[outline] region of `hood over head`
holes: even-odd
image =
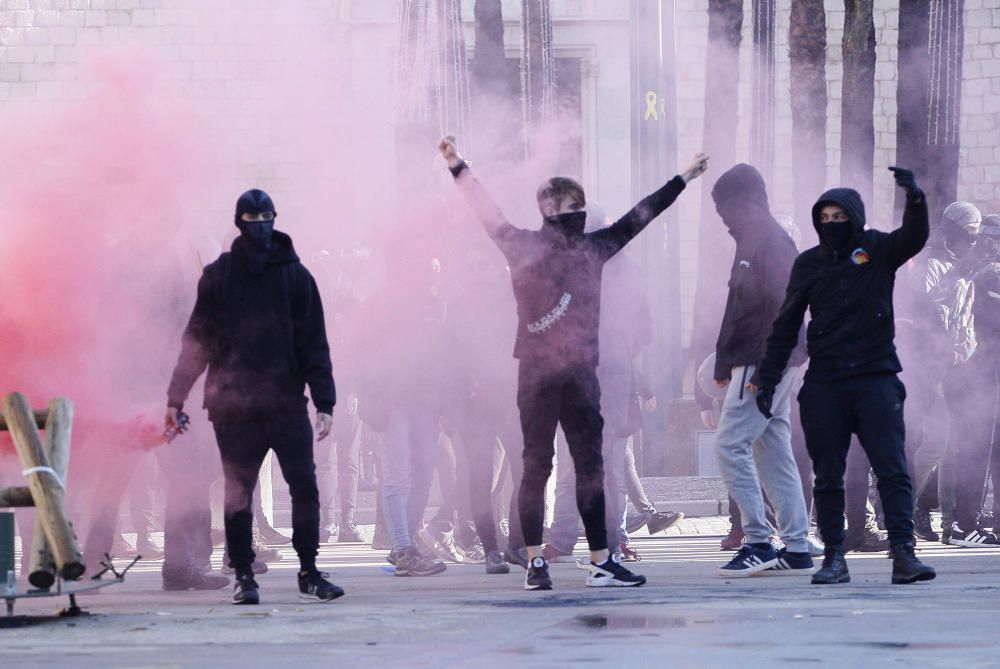
[[[774,220],[771,214],[764,179],[756,168],[746,163],[739,163],[721,175],[714,185],[711,194],[717,210],[725,224],[734,236],[739,234],[761,219]]]
[[[821,244],[834,251],[838,251],[845,246],[854,243],[864,230],[866,223],[864,203],[860,195],[856,190],[848,188],[834,188],[823,193],[812,208],[812,219],[814,227],[820,239]],[[829,240],[830,235],[824,235],[823,226],[820,222],[820,215],[824,205],[836,205],[844,210],[849,220],[850,228],[850,233],[845,243],[835,249]]]

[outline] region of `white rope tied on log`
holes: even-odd
[[[26,477],[32,474],[42,473],[46,473],[50,474],[59,486],[61,489],[66,490],[65,485],[61,478],[53,468],[46,466],[38,466],[26,469],[22,471],[22,475]]]

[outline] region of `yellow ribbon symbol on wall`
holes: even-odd
[[[653,91],[648,91],[646,94],[646,100],[647,108],[644,115],[644,121],[648,120],[652,116],[653,120],[659,120],[656,107],[658,95]]]

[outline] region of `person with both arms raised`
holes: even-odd
[[[316,569],[319,540],[320,508],[310,425],[304,392],[307,383],[317,411],[317,442],[329,436],[336,396],[321,300],[314,278],[300,262],[288,235],[273,230],[276,213],[271,197],[256,188],[243,194],[236,204],[235,222],[241,233],[228,252],[206,267],[199,282],[196,303],[183,337],[181,352],[169,386],[165,423],[168,430],[177,430],[179,414],[195,381],[208,368],[204,402],[215,431],[222,460],[225,483],[225,533],[230,565],[236,572],[233,604],[259,604],[259,593],[253,570],[251,497],[265,455],[274,449],[290,492],[292,503],[293,544],[302,566],[297,578],[301,597],[329,601],[345,594]]]
[[[605,264],[675,200],[688,182],[705,172],[708,158],[699,154],[684,173],[675,177],[610,226],[585,235],[586,201],[582,187],[572,179],[557,176],[544,182],[535,194],[543,222],[540,230],[526,230],[512,226],[460,156],[453,137],[445,137],[438,145],[461,193],[509,264],[518,317],[514,356],[519,360],[517,398],[524,443],[524,472],[517,504],[529,560],[524,588],[528,590],[549,590],[552,586],[547,563],[541,554],[545,486],[553,470],[554,438],[561,423],[575,467],[577,505],[584,524],[591,557],[587,586],[642,586],[646,578],[625,569],[617,555],[610,555],[606,530],[600,389],[597,373],[602,269]]]
[[[808,369],[799,396],[802,423],[815,474],[814,499],[820,533],[825,545],[823,567],[812,576],[813,584],[845,583],[851,581],[844,554],[844,474],[852,433],[857,435],[876,474],[893,556],[892,583],[906,583],[934,579],[935,571],[914,557],[913,489],[905,458],[903,408],[905,389],[897,375],[902,369],[894,344],[893,289],[897,270],[924,247],[929,235],[927,203],[910,170],[890,168],[907,198],[901,227],[891,233],[865,229],[865,210],[860,195],[853,189],[835,188],[821,195],[811,213],[821,243],[799,255],[793,265],[784,303],[775,321],[762,363],[750,384],[760,411],[768,418],[784,371],[797,344],[806,309],[813,316],[807,328]]]

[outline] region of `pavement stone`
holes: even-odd
[[[0,667],[105,667],[119,669],[194,667],[368,667],[417,669],[451,667],[553,668],[600,663],[640,667],[730,667],[734,665],[972,667],[998,666],[997,620],[1000,608],[1000,549],[966,549],[920,542],[920,557],[938,569],[938,580],[906,587],[889,584],[891,564],[880,554],[849,555],[853,583],[836,586],[811,586],[804,576],[721,579],[714,572],[731,554],[718,551],[719,536],[729,527],[725,518],[686,519],[666,534],[635,538],[633,544],[644,559],[634,567],[650,579],[639,589],[589,589],[584,586],[585,573],[569,563],[551,566],[556,589],[549,593],[525,592],[520,568],[505,576],[486,576],[480,565],[451,565],[445,573],[431,578],[395,578],[386,568],[385,553],[361,544],[323,545],[319,563],[348,594],[329,605],[299,602],[294,577],[296,566],[290,546],[280,547],[284,559],[260,579],[263,604],[257,608],[228,605],[228,591],[169,593],[160,590],[159,562],[141,562],[124,583],[78,599],[92,615],[63,620],[50,615],[65,599],[19,601],[16,618],[0,621]]]

